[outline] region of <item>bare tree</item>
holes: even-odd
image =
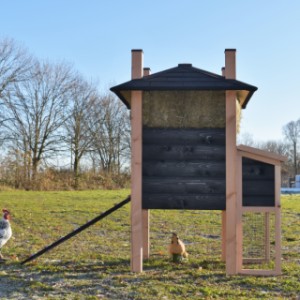
[[[129,119],[126,108],[111,94],[107,94],[99,99],[95,102],[93,112],[90,117],[90,130],[93,137],[93,148],[99,159],[102,171],[109,173],[119,173],[124,163],[128,160],[129,146],[128,142],[130,133]]]
[[[68,111],[69,118],[67,118],[64,124],[66,131],[66,138],[65,140],[71,153],[71,166],[73,167],[74,179],[74,187],[77,189],[79,185],[79,167],[80,161],[83,156],[90,148],[92,144],[93,138],[91,135],[89,128],[88,121],[94,107],[94,104],[98,96],[96,89],[93,85],[88,83],[78,75],[72,87],[72,93],[69,104]]]
[[[238,144],[243,144],[243,145],[255,147],[255,143],[252,135],[251,134],[246,132],[247,133],[242,134],[238,136]]]
[[[288,144],[283,142],[284,141],[278,141],[270,140],[259,144],[258,146],[260,149],[268,151],[274,153],[284,156],[288,156],[289,150],[289,146]]]
[[[30,70],[31,66],[32,59],[28,52],[16,44],[14,40],[10,39],[4,39],[0,41],[0,99],[3,95],[14,83],[23,81],[28,78],[28,71]]]
[[[258,148],[287,157],[289,156],[290,146],[288,143],[281,141],[274,141],[270,140],[270,141],[263,142],[258,145]],[[281,175],[282,181],[286,180],[291,172],[291,164],[287,161],[285,161],[282,165],[281,171]]]
[[[24,81],[28,79],[28,71],[31,69],[32,59],[26,50],[17,45],[15,41],[7,38],[0,40],[0,129],[1,129],[5,123],[9,118],[6,112],[4,104],[2,99],[5,95],[11,91],[16,83]],[[1,136],[0,135],[0,139],[1,145],[5,138],[3,135],[4,131],[0,130]]]
[[[65,112],[73,82],[72,68],[64,64],[59,64],[53,65],[49,63],[44,63],[36,62],[30,71],[30,80],[18,82],[14,84],[14,90],[6,94],[3,100],[9,116],[8,129],[18,148],[24,152],[29,154],[31,158],[31,177],[34,179],[41,161],[48,154],[59,149],[59,145],[61,138],[60,130],[67,116]]]
[[[298,144],[300,136],[300,119],[296,121],[292,121],[283,126],[283,133],[287,141],[290,143],[291,147],[290,151],[291,155],[290,156],[293,163],[294,175],[298,174],[298,165],[299,161],[298,156]]]

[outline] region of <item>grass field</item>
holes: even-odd
[[[0,208],[5,207],[12,212],[12,224],[14,235],[2,251],[5,256],[10,258],[6,263],[0,265],[0,299],[174,299],[300,299],[300,196],[282,196],[282,223],[283,275],[275,277],[226,276],[224,263],[220,261],[220,213],[201,211],[151,211],[151,259],[144,264],[144,272],[140,274],[130,273],[130,229],[128,204],[90,228],[27,265],[20,265],[20,261],[73,230],[125,198],[129,194],[128,190],[114,191],[44,192],[6,191],[0,192]],[[186,244],[190,259],[180,264],[171,263],[166,250],[172,231],[176,231]]]

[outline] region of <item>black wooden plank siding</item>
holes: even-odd
[[[183,194],[174,194],[168,193],[170,194],[159,194],[151,195],[147,194],[143,196],[143,209],[180,209],[203,210],[225,210],[226,199],[225,195],[203,195],[189,194],[191,195]]]
[[[205,180],[201,179],[171,178],[158,177],[156,178],[147,178],[146,183],[143,190],[145,194],[154,194],[159,193],[168,194],[171,189],[174,194],[198,194],[196,195],[205,194],[225,194],[225,189],[224,180],[222,179]]]
[[[149,145],[145,144],[143,148],[143,156],[144,160],[149,161],[162,161],[166,160],[179,161],[186,161],[184,162],[199,160],[211,160],[216,162],[225,160],[225,147],[221,146],[192,145]]]
[[[174,177],[189,177],[192,179],[200,177],[204,179],[219,178],[224,178],[225,174],[225,167],[224,162],[214,162],[206,160],[200,160],[191,162],[187,162],[183,160],[175,161],[171,161],[163,160],[165,161],[154,162],[156,161],[143,162],[143,176],[146,177],[167,177],[165,178]]]
[[[274,165],[269,164],[251,159],[245,158],[242,159],[243,193],[243,206],[266,206],[271,207],[275,205],[275,180]]]
[[[224,210],[226,201],[225,164],[225,129],[173,129],[143,128],[143,209],[215,209]]]
[[[162,128],[143,128],[143,145],[167,145],[165,146],[174,145],[192,145],[225,146],[225,129],[184,129]]]

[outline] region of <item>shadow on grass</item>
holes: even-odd
[[[4,299],[30,299],[33,295],[42,299],[65,299],[70,296],[94,297],[112,299],[146,299],[141,296],[154,292],[161,294],[172,288],[176,290],[180,288],[183,295],[188,295],[189,291],[196,293],[217,293],[220,297],[225,295],[232,296],[234,291],[245,296],[249,290],[256,291],[254,296],[259,298],[266,299],[268,294],[273,296],[282,295],[294,296],[298,286],[295,282],[290,283],[294,291],[290,293],[284,279],[285,286],[280,287],[276,277],[258,278],[251,276],[226,276],[224,262],[217,260],[199,260],[192,258],[182,263],[173,263],[168,257],[158,256],[153,256],[144,262],[144,272],[140,274],[132,273],[130,269],[130,259],[106,257],[101,259],[73,260],[43,260],[23,266],[15,262],[0,265],[0,277],[1,285],[0,296]],[[223,290],[218,288],[223,286]]]

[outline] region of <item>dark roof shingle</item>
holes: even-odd
[[[126,99],[130,96],[126,91],[132,91],[136,90],[147,91],[185,90],[235,90],[240,92],[238,96],[243,99],[240,99],[243,108],[245,108],[252,95],[257,89],[257,87],[232,79],[227,79],[223,76],[219,75],[203,70],[194,67],[190,64],[180,64],[176,67],[172,68],[143,77],[139,79],[134,79],[119,85],[112,87],[111,90],[125,103],[128,108],[130,108],[130,99]]]

